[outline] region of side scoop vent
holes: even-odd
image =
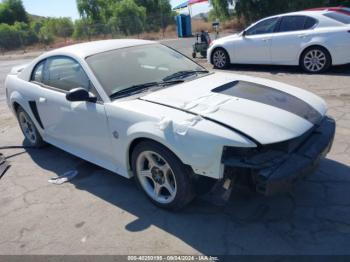
[[[35,101],[29,101],[29,105],[34,116],[36,120],[42,129],[44,129],[44,127],[40,118],[38,111],[37,106]]]

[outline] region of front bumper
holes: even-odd
[[[256,152],[252,155],[241,157],[237,154],[233,156],[224,156],[222,161],[225,166],[225,177],[236,177],[238,172],[245,176],[250,175],[250,181],[256,191],[267,195],[290,190],[295,183],[300,178],[312,172],[319,162],[321,158],[325,157],[330,150],[334,139],[336,125],[334,120],[325,116],[321,123],[309,132],[296,140],[284,143],[284,148],[279,147],[267,146],[267,150],[262,150],[263,153]]]

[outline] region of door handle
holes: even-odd
[[[40,97],[39,99],[39,103],[46,103],[47,101],[47,99],[43,97]]]
[[[305,38],[309,35],[305,34],[301,34],[297,36],[300,38]]]
[[[271,40],[271,38],[263,38],[262,41],[266,41],[264,42]]]

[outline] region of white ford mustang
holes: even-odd
[[[230,64],[264,64],[287,65],[299,65],[305,71],[311,73],[319,73],[325,71],[332,65],[340,65],[350,63],[350,16],[339,12],[324,10],[322,11],[307,11],[297,12],[274,16],[263,19],[252,25],[239,34],[228,36],[217,40],[213,42],[208,50],[207,56],[210,62],[216,67],[220,69],[227,67]]]
[[[41,146],[46,142],[128,178],[134,176],[138,184],[155,204],[165,208],[176,209],[183,207],[206,185],[210,185],[209,195],[215,195],[217,200],[226,200],[234,183],[244,183],[260,193],[268,194],[282,190],[329,151],[335,131],[335,122],[326,116],[326,105],[322,99],[304,90],[277,82],[246,76],[223,73],[211,73],[176,51],[155,42],[140,40],[106,40],[75,45],[55,50],[42,55],[26,66],[14,68],[8,76],[5,83],[8,105],[17,117],[25,137],[32,146]]]

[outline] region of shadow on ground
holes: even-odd
[[[184,210],[175,214],[159,209],[152,205],[138,189],[132,180],[128,180],[73,156],[54,147],[50,146],[41,150],[28,149],[31,158],[42,168],[60,174],[66,171],[63,166],[70,164],[72,169],[76,168],[80,174],[70,182],[79,190],[83,190],[128,212],[138,218],[125,226],[125,230],[136,232],[144,230],[153,225],[178,238],[200,252],[206,254],[350,254],[350,168],[337,162],[327,159],[321,161],[319,169],[305,180],[300,182],[293,193],[266,198],[251,193],[234,191],[227,207],[216,207],[198,198]]]

